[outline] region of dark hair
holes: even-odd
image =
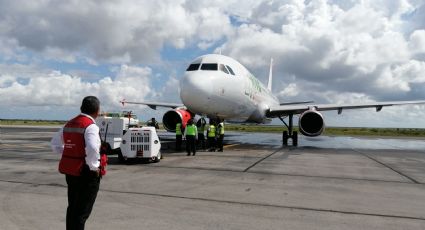
[[[97,97],[93,96],[88,96],[83,99],[82,104],[80,108],[81,112],[89,115],[98,112],[100,107],[100,103]]]

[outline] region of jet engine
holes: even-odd
[[[182,123],[182,126],[185,127],[189,119],[193,118],[194,116],[191,112],[185,109],[179,108],[176,109],[167,111],[164,115],[163,118],[163,125],[166,130],[170,132],[175,132],[177,122],[178,123]]]
[[[299,129],[302,134],[306,136],[313,137],[318,136],[324,131],[325,125],[324,120],[322,114],[315,110],[308,110],[306,111],[300,115],[299,120]]]

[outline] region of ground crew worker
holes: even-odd
[[[176,124],[176,151],[181,151],[182,139],[182,125],[180,122]]]
[[[196,141],[198,137],[198,134],[197,127],[194,123],[193,118],[189,120],[187,124],[184,132],[184,136],[186,140],[186,148],[187,156],[190,156],[190,153],[193,152],[193,156],[195,156],[196,152]]]
[[[209,128],[208,126],[207,133],[208,143],[209,151],[211,152],[215,151],[216,145],[216,128],[211,118],[209,122]]]
[[[100,103],[96,97],[92,96],[88,96],[83,99],[81,107],[81,114],[66,123],[64,127],[53,137],[51,143],[53,151],[62,154],[59,164],[59,171],[65,175],[66,180],[68,187],[68,205],[66,215],[66,230],[84,229],[85,223],[91,213],[99,189],[100,179],[100,152],[101,140],[99,134],[99,127],[95,124],[95,120],[99,113]]]
[[[159,125],[155,118],[150,118],[152,119],[147,122],[147,126],[154,127],[156,128],[154,129],[159,129]]]
[[[198,139],[199,147],[204,150],[206,149],[205,138],[205,134],[204,136],[205,130],[206,122],[204,118],[202,116],[202,118],[198,120],[197,124],[198,132]]]
[[[223,120],[218,124],[217,131],[217,137],[218,135],[217,142],[217,147],[219,152],[223,152],[223,147],[224,131],[224,122]]]

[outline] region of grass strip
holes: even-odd
[[[425,129],[417,128],[379,128],[357,127],[326,127],[323,135],[334,136],[373,136],[396,137],[425,137]],[[251,132],[270,133],[280,133],[285,130],[284,126],[268,125],[242,124],[225,124],[225,131]],[[18,125],[41,126],[53,126],[64,125],[66,121],[58,120],[38,120],[16,119],[0,119],[0,125]],[[298,131],[298,127],[294,127],[294,131]],[[160,124],[161,129],[163,124]]]

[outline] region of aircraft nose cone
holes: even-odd
[[[194,112],[199,112],[197,111],[203,110],[201,108],[208,106],[208,105],[212,91],[212,83],[209,77],[204,74],[201,75],[198,71],[194,72],[189,72],[191,73],[186,72],[180,84],[180,95],[183,102],[188,108]]]

